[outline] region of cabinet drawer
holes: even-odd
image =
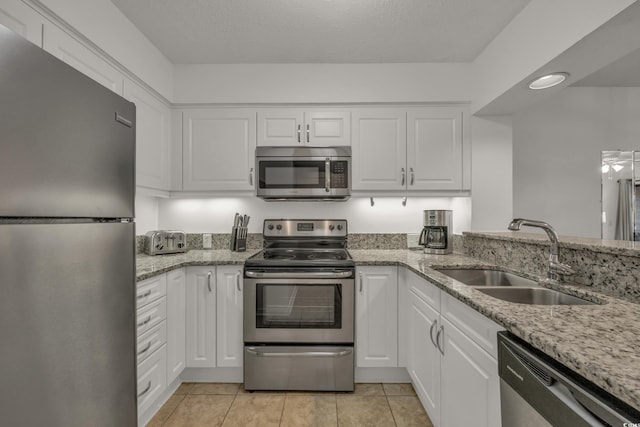
[[[141,363],[143,361],[159,348],[166,343],[167,333],[167,321],[162,321],[161,323],[152,328],[142,335],[137,338],[137,363]]]
[[[161,274],[161,275],[150,278],[137,283],[136,289],[137,307],[138,309],[166,295],[166,274]]]
[[[408,271],[406,276],[407,280],[407,286],[408,290],[412,291],[435,309],[439,311],[441,302],[441,293],[439,288],[425,279],[410,271]]]
[[[138,403],[138,413],[142,414],[149,409],[156,399],[166,389],[166,345],[164,345],[153,353],[143,362],[138,365],[137,397]]]
[[[145,306],[137,312],[136,320],[137,330],[137,337],[149,330],[162,321],[166,319],[166,298],[162,296],[162,298],[152,303]]]
[[[504,328],[448,294],[444,294],[442,299],[441,314],[474,342],[492,356],[497,359],[497,332],[505,329]]]

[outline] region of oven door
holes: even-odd
[[[305,344],[309,343],[342,344],[351,344],[354,340],[354,278],[339,277],[353,273],[349,272],[333,273],[337,278],[311,278],[314,274],[290,273],[271,273],[280,277],[272,277],[270,273],[262,272],[252,274],[262,277],[251,277],[251,272],[245,272],[244,313],[244,343],[258,343]]]
[[[265,199],[312,198],[348,198],[350,194],[350,161],[346,158],[312,157],[307,158],[295,157],[267,157],[256,159],[256,167],[258,176],[257,189],[257,195]]]

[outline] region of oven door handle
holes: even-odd
[[[351,349],[338,351],[319,351],[297,352],[263,352],[259,351],[254,348],[249,347],[246,348],[246,352],[259,357],[292,357],[296,358],[317,357],[327,357],[334,358],[347,356],[353,352]]]
[[[271,273],[267,272],[263,272],[245,271],[245,276],[252,278],[286,278],[301,279],[324,278],[348,278],[353,275],[353,271],[327,272],[275,272]]]

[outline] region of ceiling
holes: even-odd
[[[437,62],[471,62],[530,0],[111,0],[174,64],[323,63],[414,63]]]
[[[608,87],[640,87],[640,49],[635,51],[608,65],[575,83],[571,86],[585,86]]]

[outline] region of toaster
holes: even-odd
[[[183,253],[187,251],[187,247],[186,232],[178,231],[158,230],[160,231],[151,231],[146,233],[145,246],[145,253],[152,255],[179,253]]]

